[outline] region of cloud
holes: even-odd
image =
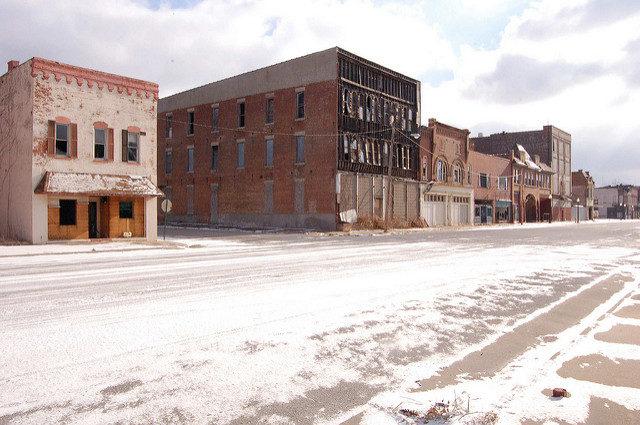
[[[518,35],[524,38],[542,40],[556,37],[578,31],[583,31],[608,25],[640,13],[640,2],[635,0],[625,1],[597,0],[592,0],[579,5],[569,5],[556,12],[552,20],[546,14],[540,14],[538,18],[529,20],[519,27]]]
[[[521,55],[504,55],[499,60],[495,69],[492,73],[480,76],[476,79],[475,84],[465,91],[468,98],[479,97],[483,99],[510,105],[512,104],[532,102],[558,95],[572,85],[577,84],[596,77],[603,73],[602,67],[596,64],[576,65],[563,62],[543,62]]]

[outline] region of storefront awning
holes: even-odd
[[[37,194],[63,195],[108,196],[151,197],[164,195],[158,188],[149,178],[140,176],[102,174],[94,173],[73,173],[65,172],[47,171],[33,192]]]

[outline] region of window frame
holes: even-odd
[[[187,173],[193,173],[194,171],[195,156],[194,147],[192,146],[188,146],[187,149]]]
[[[237,160],[236,168],[239,169],[244,169],[245,167],[245,159],[246,161],[245,155],[246,151],[245,140],[239,140],[236,142]]]
[[[191,136],[194,135],[195,131],[195,110],[188,110],[187,113],[187,136]]]
[[[237,104],[237,114],[238,120],[237,125],[238,123],[238,128],[244,128],[246,124],[246,105],[245,101],[239,101]]]
[[[165,153],[165,174],[171,174],[172,172],[172,150],[166,150]]]
[[[275,101],[273,96],[272,96],[265,98],[265,114],[266,112],[265,120],[265,124],[269,125],[274,123],[275,111]]]
[[[219,129],[219,106],[217,105],[212,105],[211,121],[212,131],[216,133]]]
[[[305,142],[305,136],[304,134],[300,134],[295,136],[296,144],[296,154],[295,163],[298,164],[304,164],[305,162],[304,148]]]
[[[304,119],[306,116],[305,105],[305,91],[306,90],[303,89],[296,91],[296,119],[299,120]]]
[[[55,157],[70,157],[70,140],[71,124],[67,123],[62,123],[55,121],[55,134],[54,138],[55,142]],[[65,127],[67,132],[66,136],[66,140],[59,139],[58,134],[58,127]],[[66,153],[59,153],[58,144],[59,141],[64,141],[66,145]]]
[[[267,138],[265,141],[265,167],[273,167],[274,165],[274,139],[272,138]]]
[[[165,136],[168,140],[172,138],[173,123],[172,117],[173,118],[172,114],[167,114],[165,118]]]
[[[132,163],[140,163],[140,133],[132,131],[127,131],[127,162]],[[131,159],[131,155],[132,149],[134,149],[135,155],[135,159]],[[134,136],[135,142],[136,143],[132,143],[132,136]]]
[[[219,145],[217,144],[212,144],[211,147],[211,171],[217,171],[219,166]]]
[[[108,161],[108,137],[109,130],[105,128],[106,129],[94,127],[94,150],[93,155],[95,160],[102,161]],[[96,154],[96,149],[100,144],[103,148],[103,156],[99,158]],[[98,143],[97,137],[98,131],[103,132],[104,136],[104,139],[102,143]]]

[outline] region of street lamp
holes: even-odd
[[[578,197],[576,200],[577,206],[576,204],[577,212],[577,223],[581,222],[580,221],[580,200]]]
[[[553,222],[552,221],[552,213],[553,209],[552,202],[553,195],[551,194],[548,195],[549,203],[549,223]]]

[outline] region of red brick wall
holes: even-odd
[[[211,183],[218,183],[218,214],[264,214],[265,181],[273,180],[273,210],[275,214],[294,214],[294,181],[298,178],[305,178],[305,213],[335,213],[335,177],[337,153],[336,149],[337,137],[328,135],[337,134],[337,80],[308,84],[305,88],[305,119],[296,120],[296,87],[274,91],[275,107],[274,124],[265,125],[265,93],[245,97],[245,128],[238,130],[237,99],[220,100],[211,98],[211,103],[195,106],[195,135],[187,135],[187,108],[173,111],[173,138],[166,139],[166,112],[158,115],[158,181],[161,186],[172,186],[173,215],[183,216],[187,213],[186,185],[194,185],[194,215],[191,221],[208,222],[210,215]],[[305,164],[296,165],[296,141],[294,135],[298,132],[305,132]],[[274,135],[274,166],[265,166],[267,135]],[[237,142],[240,138],[245,140],[245,169],[237,169]],[[219,131],[211,131],[212,103],[219,103]],[[211,171],[211,145],[218,142],[218,171]],[[194,173],[187,173],[187,146],[194,146]],[[167,176],[165,167],[166,148],[172,149],[172,173]],[[163,220],[163,213],[159,212],[159,217]]]
[[[471,163],[472,177],[472,184],[474,188],[474,198],[484,200],[511,200],[511,195],[512,181],[511,161],[505,158],[483,154],[475,151],[469,151],[469,158]],[[485,173],[489,175],[490,183],[490,188],[479,187],[479,180],[478,173]],[[499,189],[497,176],[502,176],[507,177],[507,189],[503,190]]]

